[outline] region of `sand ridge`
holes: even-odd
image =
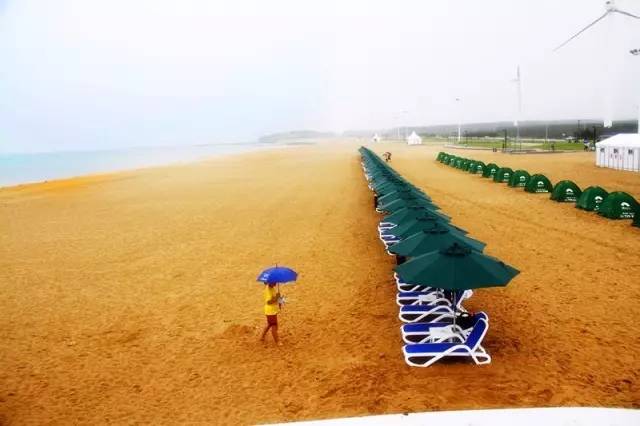
[[[438,147],[375,146],[377,152],[393,150],[393,166],[410,180],[425,189],[455,223],[489,244],[486,250],[523,271],[507,288],[479,291],[465,306],[488,311],[491,321],[485,346],[494,359],[489,367],[447,363],[426,369],[409,368],[403,362],[392,275],[393,259],[385,253],[376,235],[377,216],[358,161],[357,144],[344,142],[232,156],[200,163],[127,172],[127,179],[109,179],[31,196],[0,190],[0,325],[0,411],[2,423],[103,423],[200,422],[236,424],[423,410],[516,406],[582,405],[639,407],[639,368],[632,355],[640,349],[637,327],[640,273],[640,230],[538,196],[514,191],[434,162]],[[300,274],[299,283],[283,289],[290,300],[281,317],[284,348],[257,343],[263,321],[257,272],[276,262],[294,267]],[[609,189],[617,185],[638,196],[637,176],[613,171],[598,177],[597,183]],[[557,181],[556,158],[509,156],[507,165],[531,161]],[[584,156],[565,154],[576,171],[589,165]],[[581,187],[597,170],[593,166],[575,179]]]

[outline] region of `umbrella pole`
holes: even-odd
[[[277,301],[279,309],[282,309],[282,305],[281,307],[280,303],[281,296],[280,291],[280,283],[278,283],[278,301]]]
[[[453,313],[454,311],[453,320],[453,328],[455,331],[456,321],[457,306],[456,299],[456,292],[454,289],[453,294]]]

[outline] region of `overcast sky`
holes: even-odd
[[[250,141],[265,133],[297,129],[336,130],[455,123],[462,114],[464,121],[512,120],[516,112],[516,67],[520,63],[522,80],[522,119],[603,118],[605,86],[609,86],[615,118],[634,118],[640,98],[640,57],[633,57],[628,50],[640,47],[640,21],[620,16],[604,21],[555,54],[551,49],[603,13],[605,0],[489,0],[343,1],[87,0],[0,0],[0,151],[32,151],[121,147],[125,146]],[[640,15],[640,0],[617,0],[618,7]],[[605,49],[609,25],[611,51]]]

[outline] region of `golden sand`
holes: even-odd
[[[377,216],[360,167],[356,144],[345,142],[232,156],[189,165],[157,168],[0,190],[0,423],[197,423],[238,424],[440,409],[572,405],[640,407],[640,365],[635,359],[640,349],[640,230],[623,221],[611,221],[548,199],[548,195],[528,194],[436,163],[433,158],[442,147],[377,145],[376,152],[393,150],[392,166],[429,193],[455,223],[489,245],[485,251],[522,270],[509,287],[479,290],[465,305],[471,310],[485,309],[491,318],[485,346],[494,359],[492,365],[442,364],[424,369],[410,368],[403,362],[392,273],[393,262],[376,237]],[[610,190],[626,190],[640,200],[640,175],[594,167],[592,153],[516,156],[470,151],[462,155],[547,174],[553,182],[570,177],[582,187],[596,183]],[[299,282],[282,290],[290,299],[280,318],[283,348],[257,342],[264,321],[257,272],[277,262],[300,272]]]

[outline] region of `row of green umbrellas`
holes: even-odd
[[[398,242],[390,246],[388,251],[398,256],[407,257],[407,261],[397,266],[395,270],[402,281],[411,284],[439,288],[453,291],[495,286],[506,286],[520,271],[493,257],[484,254],[485,243],[469,237],[466,231],[452,224],[450,218],[444,214],[428,195],[405,179],[369,149],[362,147],[360,151],[362,158],[362,163],[370,187],[377,197],[377,210],[385,215],[381,222],[381,226],[385,235],[395,236]]]

